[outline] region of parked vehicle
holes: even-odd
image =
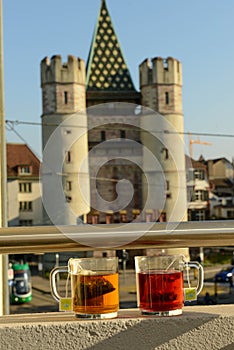
[[[234,266],[229,266],[223,269],[215,275],[215,281],[218,282],[228,282],[232,284],[233,284],[234,280]]]
[[[11,304],[18,304],[22,303],[29,302],[32,300],[32,295],[31,276],[30,269],[28,264],[26,263],[23,264],[19,263],[15,263],[12,265],[13,273],[13,278],[11,282],[10,289],[10,300]]]

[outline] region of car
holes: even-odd
[[[218,282],[229,282],[233,283],[234,281],[234,266],[229,266],[225,268],[224,268],[219,272],[215,275],[215,281]]]

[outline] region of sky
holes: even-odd
[[[234,0],[198,0],[194,1],[182,0],[143,0],[106,0],[112,21],[136,88],[139,90],[138,68],[140,63],[147,58],[171,56],[181,61],[183,70],[183,107],[185,132],[204,134],[199,136],[191,135],[193,139],[210,144],[193,144],[193,156],[196,160],[202,154],[205,159],[225,157],[231,161],[234,156],[234,47],[233,43],[234,25]],[[100,7],[101,0],[42,0],[38,1],[26,0],[2,0],[3,6],[4,81],[5,99],[5,119],[19,122],[7,127],[6,136],[8,142],[26,142],[39,157],[42,153],[41,138],[41,127],[37,125],[20,124],[22,121],[26,123],[41,123],[42,97],[40,83],[40,63],[43,58],[59,54],[65,63],[69,54],[80,57],[86,61],[91,43],[93,33]],[[186,134],[184,142],[188,145],[189,140]]]

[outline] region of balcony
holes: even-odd
[[[199,349],[211,350],[216,349],[230,350],[234,348],[234,305],[223,305],[197,306],[185,306],[181,316],[160,318],[142,317],[137,309],[120,310],[118,318],[110,320],[97,320],[93,321],[77,320],[72,313],[47,313],[20,315],[7,315],[0,317],[0,349],[67,349],[90,349],[94,350],[125,349],[143,350],[158,349],[178,349],[182,350]],[[109,245],[108,249],[112,249],[116,242],[121,243],[120,249],[157,248],[161,248],[234,246],[234,221],[214,221],[210,222],[153,223],[133,223],[129,225],[98,225],[98,231],[89,225],[54,227],[56,226],[0,228],[0,254],[72,251],[90,251],[105,248],[108,236]]]

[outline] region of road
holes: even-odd
[[[16,314],[33,313],[50,312],[54,312],[58,311],[58,305],[56,301],[54,300],[50,294],[47,294],[37,290],[33,289],[33,297],[31,302],[18,305],[10,305],[10,314]]]

